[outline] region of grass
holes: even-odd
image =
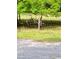
[[[29,29],[31,28],[18,28],[17,31],[17,38],[20,39],[29,39],[37,41],[41,41],[46,42],[44,41],[49,42],[56,42],[61,41],[61,33],[60,35],[61,30],[60,32],[61,28],[59,27],[54,27],[52,28],[47,28],[40,30],[38,30],[33,28]]]
[[[21,14],[21,19],[31,19],[31,15],[33,19],[37,19],[41,16],[40,15],[36,15],[32,14],[33,15],[25,14]],[[62,17],[57,17],[47,16],[49,17],[45,16],[42,16],[42,20],[60,20],[61,18]]]

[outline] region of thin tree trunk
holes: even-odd
[[[21,18],[20,13],[18,15],[19,17],[19,21]]]
[[[18,12],[17,14],[17,21],[18,19]]]
[[[42,29],[41,28],[41,24],[42,26],[41,22],[42,18],[42,14],[41,16],[38,20],[38,30]]]

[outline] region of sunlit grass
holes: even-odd
[[[37,19],[41,16],[40,15],[36,15],[32,14],[32,15],[25,14],[21,14],[21,19],[31,19],[31,17],[36,20]],[[61,17],[55,17],[53,16],[54,17],[50,16],[46,17],[48,16],[42,16],[42,20],[61,20]]]
[[[41,41],[52,42],[56,42],[61,40],[61,32],[60,34],[61,30],[60,32],[60,27],[56,27],[54,28],[50,28],[39,30],[35,29],[23,28],[18,28],[17,33],[17,38],[20,39],[29,39],[37,41]]]

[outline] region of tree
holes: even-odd
[[[40,18],[38,20],[38,28],[40,31],[42,17],[44,14],[44,16],[49,15],[57,17],[59,12],[61,12],[61,0],[18,0],[18,4],[17,2],[18,5],[17,6],[19,17],[20,20],[20,13],[31,13],[36,15],[39,14],[40,16]]]
[[[23,9],[25,8],[23,2],[23,0],[18,0],[17,3],[17,13],[18,11],[17,15],[19,16],[19,21],[21,19],[21,15],[19,14],[23,13]]]

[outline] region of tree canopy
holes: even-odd
[[[61,12],[61,0],[18,0],[17,3],[17,9],[18,13],[31,13],[35,14],[48,15],[58,16],[58,13]]]

